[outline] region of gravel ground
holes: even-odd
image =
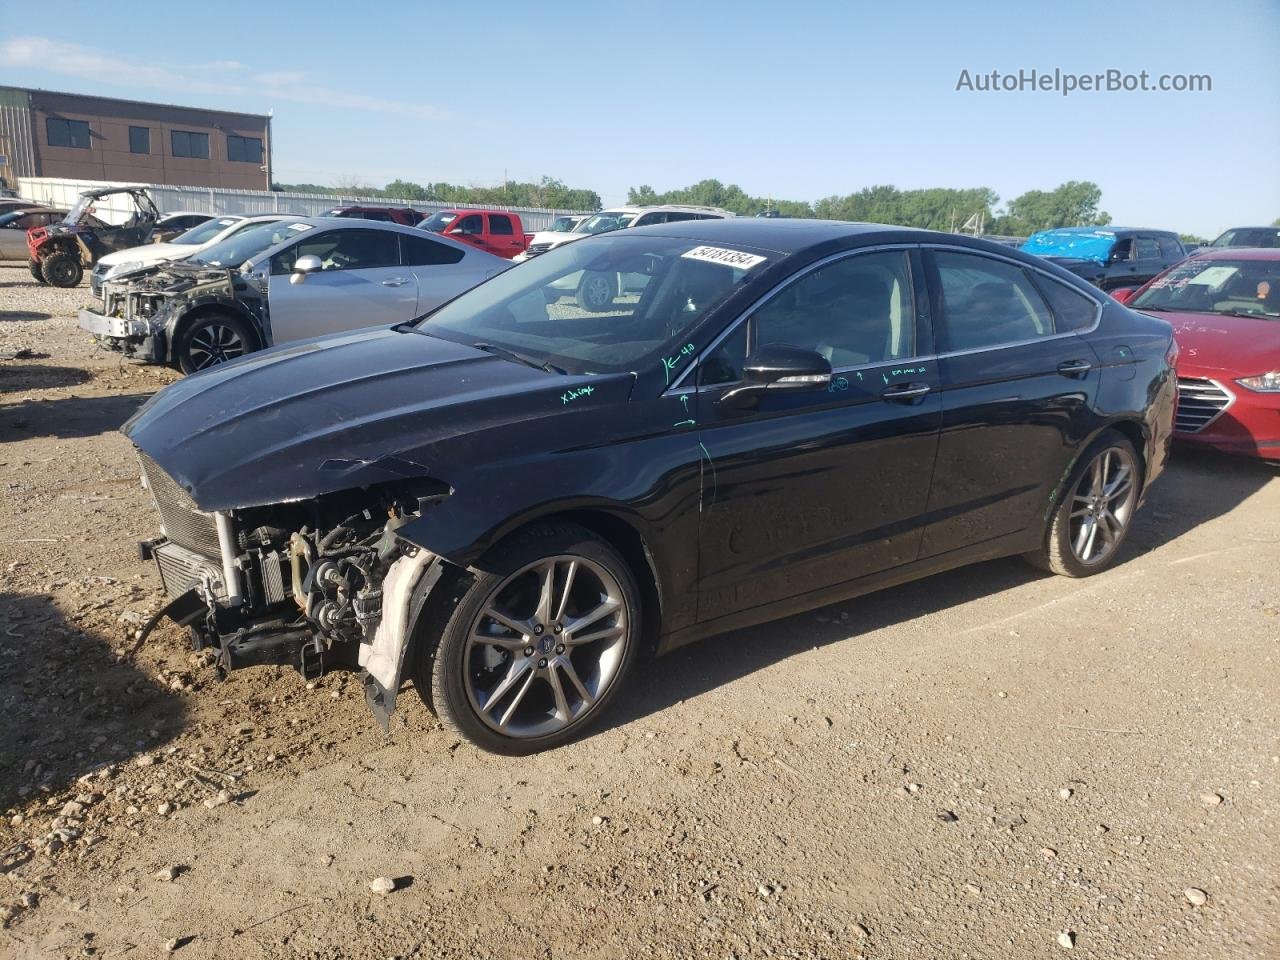
[[[640,668],[606,727],[579,744],[523,761],[485,755],[450,738],[411,695],[385,736],[369,717],[354,678],[334,674],[308,685],[292,672],[260,667],[219,683],[176,628],[161,629],[133,663],[120,660],[131,632],[161,602],[154,575],[133,548],[157,522],[118,427],[147,396],[176,376],[95,351],[72,318],[89,293],[36,287],[22,268],[0,268],[0,356],[28,347],[36,356],[0,362],[0,763],[0,957],[155,956],[173,950],[189,958],[1040,957],[1280,957],[1280,475],[1264,464],[1179,452],[1139,518],[1119,566],[1086,582],[1047,577],[1013,560],[990,563],[706,642]]]

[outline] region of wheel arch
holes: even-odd
[[[1067,482],[1074,472],[1081,459],[1091,446],[1109,429],[1120,433],[1133,444],[1141,472],[1139,492],[1140,499],[1144,494],[1149,470],[1147,455],[1150,441],[1149,432],[1143,422],[1135,417],[1114,417],[1102,423],[1081,441],[1056,484],[1045,514],[1046,523],[1050,519],[1066,493]]]
[[[175,346],[182,333],[195,321],[214,314],[228,314],[247,323],[255,342],[254,349],[264,349],[265,339],[258,320],[250,312],[235,304],[221,301],[207,301],[194,305],[179,315],[168,325],[166,350],[168,362],[176,362]]]

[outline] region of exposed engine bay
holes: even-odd
[[[161,514],[164,537],[140,544],[144,556],[155,560],[171,602],[163,613],[191,630],[195,649],[213,648],[221,675],[241,667],[267,664],[292,665],[310,680],[329,670],[364,668],[369,703],[384,725],[393,707],[410,626],[427,592],[419,589],[438,579],[440,561],[429,552],[395,537],[396,528],[424,513],[449,493],[446,487],[428,479],[327,495],[315,499],[213,514],[200,511],[184,490],[145,454],[141,455],[143,478]]]

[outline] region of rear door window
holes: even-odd
[[[1158,260],[1160,257],[1160,250],[1159,245],[1156,239],[1152,237],[1141,237],[1134,240],[1134,254],[1133,259],[1138,260]]]
[[[506,215],[490,214],[489,221],[490,232],[495,235],[502,235],[507,236],[515,234],[510,217]]]
[[[939,352],[981,349],[1036,339],[1054,334],[1053,318],[1048,306],[1025,271],[1020,266],[981,255],[938,250],[932,256],[937,275],[941,304],[940,328],[938,334]]]

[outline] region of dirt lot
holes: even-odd
[[[95,352],[71,317],[88,292],[36,288],[23,269],[0,269],[0,355],[28,346],[37,356],[0,363],[0,808],[0,957],[154,956],[174,948],[182,958],[1047,957],[1280,957],[1280,471],[1259,464],[1180,452],[1140,517],[1120,565],[1084,583],[1044,576],[1014,560],[991,563],[702,644],[641,668],[608,725],[581,743],[525,761],[489,756],[449,738],[411,694],[386,736],[373,723],[354,678],[331,675],[311,686],[292,672],[261,668],[219,683],[173,627],[158,632],[133,664],[118,660],[129,633],[161,601],[151,567],[137,560],[134,541],[153,534],[156,520],[118,425],[173,374]],[[369,890],[378,876],[398,882],[387,896]]]

